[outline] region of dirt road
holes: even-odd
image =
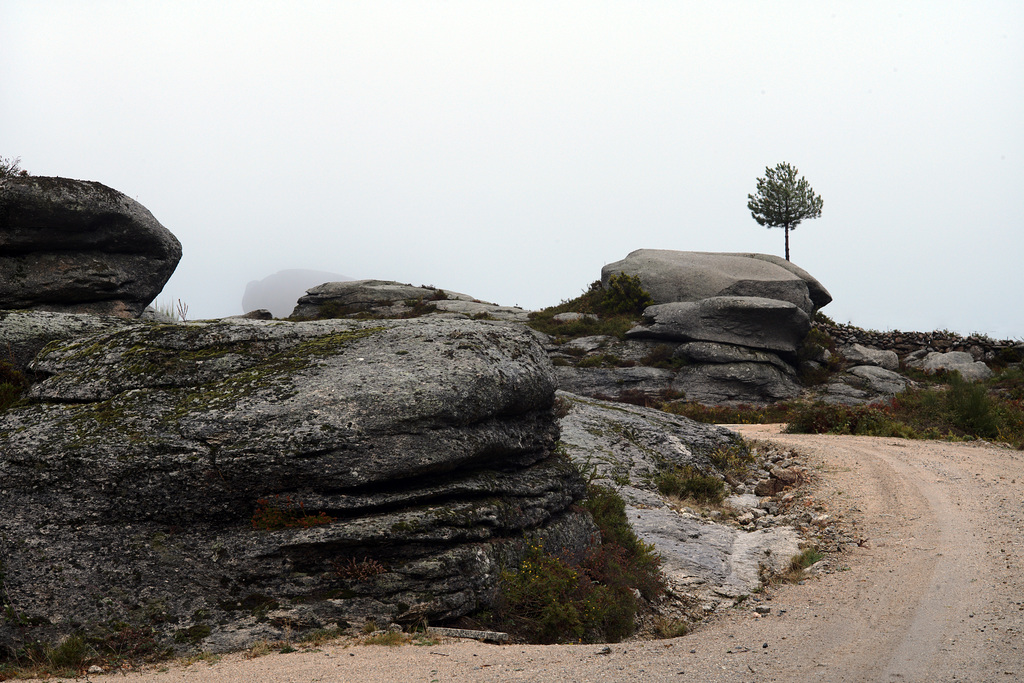
[[[675,640],[613,644],[606,653],[603,646],[498,646],[456,641],[423,647],[326,646],[319,650],[249,659],[239,656],[155,673],[89,677],[98,683],[237,682],[343,682],[422,681],[426,683],[527,681],[561,683],[592,681],[1024,681],[1024,453],[1002,448],[881,438],[780,435],[772,425],[735,426],[747,438],[771,440],[799,451],[815,473],[811,494],[862,542],[831,558],[837,570],[797,585],[771,589],[759,598],[772,610],[762,618],[749,609],[730,609],[686,637]]]

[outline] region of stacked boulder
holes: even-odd
[[[22,176],[0,179],[0,309],[29,309],[69,313],[90,313],[136,319],[159,293],[171,275],[182,255],[181,244],[145,207],[125,195],[99,183],[51,177]]]
[[[642,249],[602,268],[602,282],[606,287],[612,277],[621,273],[638,278],[655,303],[644,311],[642,323],[626,334],[627,340],[639,345],[632,355],[657,352],[674,360],[679,370],[661,369],[652,381],[633,383],[625,376],[619,385],[642,391],[660,390],[685,394],[687,398],[705,403],[766,402],[792,398],[800,393],[795,367],[798,347],[810,329],[813,314],[831,301],[831,296],[814,277],[787,261],[770,255],[741,253],[708,253]],[[558,368],[562,389],[587,393],[587,374],[575,368]],[[611,374],[636,375],[640,368],[628,368]]]

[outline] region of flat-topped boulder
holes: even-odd
[[[29,309],[73,313],[90,313],[136,318],[161,291],[181,258],[181,244],[142,204],[97,182],[35,176],[0,179],[0,309]]]
[[[291,317],[295,319],[310,318],[391,318],[436,317],[487,319],[526,322],[529,312],[517,307],[509,307],[481,301],[468,295],[431,286],[418,286],[383,280],[355,280],[342,282],[329,282],[309,289],[305,295],[299,298]]]
[[[641,249],[632,252],[624,259],[602,267],[602,282],[606,288],[611,276],[620,273],[638,277],[643,287],[657,304],[676,302],[693,302],[712,297],[752,297],[774,299],[794,304],[809,316],[833,300],[827,290],[806,271],[781,258],[764,254],[695,252],[649,249]]]
[[[552,410],[555,384],[550,363],[531,332],[503,322],[435,319],[410,320],[324,320],[301,322],[238,319],[178,324],[137,323],[47,346],[30,366],[40,380],[30,388],[29,401],[0,414],[0,563],[4,570],[4,607],[18,619],[0,621],[0,650],[14,651],[29,641],[55,642],[63,635],[115,623],[153,630],[159,642],[179,648],[230,649],[336,624],[436,621],[457,617],[488,604],[503,566],[514,566],[530,541],[578,555],[594,541],[591,518],[573,506],[586,489],[576,469],[554,449],[559,430]]]

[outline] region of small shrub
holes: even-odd
[[[263,498],[257,500],[257,507],[252,517],[251,523],[254,529],[273,531],[289,528],[306,528],[329,524],[335,520],[322,512],[311,514],[306,512],[303,503],[294,504],[289,495],[283,498],[276,494],[273,499]]]
[[[637,606],[634,589],[649,600],[663,593],[664,586],[660,571],[660,558],[652,548],[635,537],[626,517],[624,501],[613,490],[591,484],[583,505],[591,514],[600,530],[602,541],[577,566],[545,551],[541,543],[530,544],[517,570],[502,572],[496,619],[504,628],[520,634],[532,642],[616,642],[633,633]]]
[[[196,624],[196,625],[177,631],[174,636],[174,640],[179,643],[196,645],[211,634],[211,627],[207,624]]]
[[[0,157],[0,178],[19,177],[25,177],[29,175],[28,171],[24,170],[20,168],[20,157],[10,158]]]
[[[953,425],[968,434],[984,438],[993,438],[999,435],[999,423],[994,404],[984,384],[965,381],[958,372],[952,376],[946,395],[946,403]]]
[[[916,436],[913,429],[895,419],[883,409],[871,406],[857,406],[853,407],[823,403],[815,403],[798,407],[792,410],[786,433],[799,433],[880,436],[910,438]]]
[[[644,299],[634,288],[632,281],[626,282],[618,280],[619,285],[612,293],[606,292],[600,281],[594,281],[583,294],[575,298],[529,314],[528,325],[532,328],[555,337],[559,343],[584,336],[607,335],[622,339],[630,328],[635,326],[643,309],[639,304]],[[585,317],[574,321],[560,322],[553,319],[556,314],[574,312],[593,315],[598,318]]]
[[[715,467],[720,471],[736,475],[740,475],[746,472],[749,466],[753,464],[755,459],[746,443],[741,442],[719,447],[709,454],[708,458]]]
[[[10,363],[5,361],[0,361],[0,413],[5,411],[19,401],[29,387],[29,383],[26,377]]]
[[[353,557],[342,561],[332,561],[331,564],[336,575],[343,580],[359,582],[366,581],[374,577],[388,572],[388,568],[383,564],[376,560],[371,558],[364,558],[361,560],[357,560]]]
[[[692,626],[691,623],[684,619],[668,619],[660,616],[655,619],[655,632],[659,638],[668,639],[680,637],[687,635],[690,631]]]
[[[623,366],[623,361],[615,355],[609,354],[594,354],[585,357],[577,363],[577,367],[585,368],[594,367],[619,367]]]
[[[392,647],[403,645],[411,642],[411,637],[400,631],[386,631],[386,632],[374,634],[364,638],[360,642],[364,645],[378,645]]]
[[[641,365],[652,367],[667,369],[677,369],[685,366],[689,364],[686,358],[679,356],[674,356],[674,348],[667,344],[660,344],[651,350],[641,361]]]
[[[790,564],[791,568],[796,569],[805,569],[825,558],[824,555],[815,548],[809,546],[800,553],[792,558]]]
[[[694,402],[670,402],[661,406],[662,410],[689,418],[699,422],[711,424],[758,424],[787,422],[789,418],[790,405],[786,403],[779,403],[763,406],[740,405],[736,406],[707,406]]]
[[[675,497],[681,499],[691,499],[699,503],[716,505],[721,503],[725,496],[725,486],[723,481],[715,476],[702,474],[691,467],[687,466],[663,471],[655,477],[655,484],[662,495]]]
[[[625,273],[618,273],[610,277],[605,295],[600,305],[602,312],[612,315],[621,314],[628,314],[639,315],[646,308],[654,303],[649,293],[643,289],[639,276],[632,276]]]

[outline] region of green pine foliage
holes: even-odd
[[[785,231],[785,259],[790,261],[789,232],[804,220],[820,217],[823,203],[821,197],[816,195],[806,179],[798,176],[798,169],[783,161],[774,168],[766,168],[764,177],[757,179],[757,195],[748,195],[748,207],[753,217],[760,225],[768,227],[782,227]]]

